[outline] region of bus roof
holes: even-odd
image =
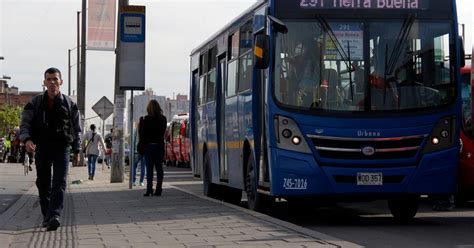
[[[244,18],[255,9],[256,9],[261,5],[267,1],[268,0],[258,0],[257,2],[252,5],[242,13],[231,21],[226,25],[215,33],[213,35],[203,42],[197,47],[191,51],[191,56],[200,51],[205,47],[207,46],[207,44],[211,42],[221,35],[236,23],[240,21],[240,20]]]

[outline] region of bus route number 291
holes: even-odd
[[[296,190],[303,190],[307,189],[307,179],[302,179],[288,178],[284,178],[283,186],[285,189]]]

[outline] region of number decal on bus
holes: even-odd
[[[300,7],[316,7],[318,4],[318,0],[301,0],[300,5]],[[320,7],[323,7],[323,1],[320,1]]]
[[[298,190],[306,190],[307,188],[307,179],[300,179],[288,178],[284,178],[283,186],[285,189]]]

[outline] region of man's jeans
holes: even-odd
[[[98,155],[88,155],[88,172],[89,176],[93,177],[95,176],[96,164],[96,160],[97,162]]]
[[[69,148],[65,146],[55,145],[49,145],[45,147],[38,146],[35,156],[35,160],[37,175],[36,183],[39,193],[41,209],[44,218],[47,220],[55,216],[60,216],[64,205],[63,205],[67,180],[67,176],[69,164]],[[54,170],[52,175],[51,167]]]

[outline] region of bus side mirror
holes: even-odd
[[[263,33],[260,33],[255,36],[254,49],[254,55],[255,67],[258,69],[264,69],[268,68],[269,64],[269,36]]]
[[[286,34],[288,31],[288,29],[284,22],[283,22],[277,18],[269,15],[268,17],[271,22],[271,24],[275,32]]]
[[[460,47],[460,60],[461,62],[460,66],[461,68],[465,66],[465,57],[464,44],[463,39],[460,35],[459,37]]]

